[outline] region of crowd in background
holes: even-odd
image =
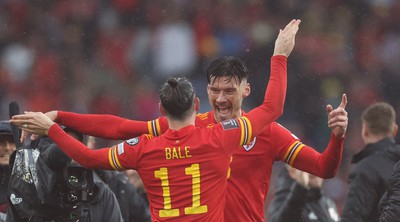
[[[107,113],[135,119],[148,120],[159,116],[157,89],[168,75],[185,75],[192,81],[202,102],[200,111],[208,111],[205,68],[211,60],[218,56],[232,55],[243,59],[250,67],[252,92],[244,102],[247,110],[261,104],[269,71],[269,63],[277,30],[293,18],[302,19],[301,29],[296,38],[296,46],[288,61],[288,91],[283,117],[279,120],[307,144],[321,149],[325,147],[329,130],[326,121],[325,105],[331,103],[335,108],[340,103],[341,93],[347,93],[348,100],[349,125],[342,164],[338,176],[325,182],[325,192],[336,201],[339,211],[347,191],[347,176],[351,168],[351,156],[364,146],[360,137],[360,113],[370,104],[377,101],[387,101],[400,113],[400,101],[397,97],[400,93],[400,62],[400,2],[393,0],[368,1],[342,0],[306,1],[284,0],[220,0],[216,1],[208,0],[195,1],[183,0],[166,1],[150,0],[92,0],[78,1],[62,0],[58,1],[46,0],[2,0],[0,4],[0,119],[8,119],[8,102],[16,100],[23,110],[46,111],[57,109],[83,113]],[[271,180],[271,185],[276,182],[277,168]]]

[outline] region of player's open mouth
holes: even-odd
[[[229,114],[230,113],[230,109],[228,108],[218,108],[218,112],[220,115],[224,115],[225,116]]]

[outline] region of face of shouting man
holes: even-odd
[[[239,82],[238,78],[226,76],[221,76],[219,77],[213,77],[208,85],[207,90],[209,101],[211,106],[214,111],[214,116],[216,121],[218,122],[229,119],[239,117],[241,116],[241,108],[243,100],[246,97],[250,94],[250,85],[247,81],[247,79],[243,79]]]

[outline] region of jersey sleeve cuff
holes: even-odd
[[[271,60],[276,60],[284,62],[287,62],[287,57],[284,55],[274,55],[276,56],[272,56]]]

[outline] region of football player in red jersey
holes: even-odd
[[[183,78],[171,78],[162,87],[160,93],[161,104],[160,109],[166,118],[169,128],[163,135],[155,138],[151,135],[147,134],[131,139],[112,147],[96,150],[92,150],[70,137],[45,114],[38,112],[28,112],[24,114],[13,116],[11,122],[26,131],[41,135],[48,135],[68,155],[83,166],[90,168],[99,168],[119,170],[130,169],[138,170],[148,193],[153,221],[164,221],[168,220],[183,221],[223,221],[228,170],[232,155],[235,149],[244,145],[248,145],[265,127],[277,119],[282,113],[286,90],[286,60],[294,46],[294,39],[297,32],[300,20],[292,20],[278,36],[272,63],[270,79],[262,105],[242,116],[234,119],[227,119],[210,127],[195,127],[196,113],[199,107],[199,101],[194,92],[190,82]],[[246,87],[246,83],[236,82],[241,87]]]

